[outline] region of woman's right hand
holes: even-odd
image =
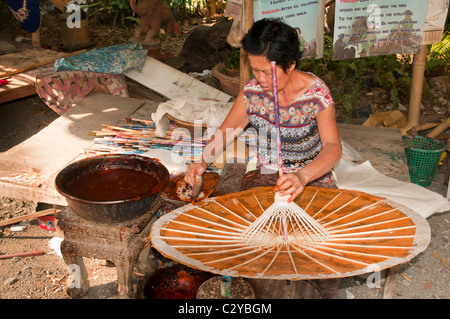
[[[186,182],[187,183],[191,186],[195,185],[194,184],[195,176],[201,176],[206,170],[207,166],[208,165],[204,162],[200,163],[196,163],[190,164],[187,166],[187,170],[184,178]]]

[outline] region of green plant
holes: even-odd
[[[131,9],[129,4],[129,0],[108,0],[106,1],[101,1],[95,2],[87,1],[86,5],[81,6],[82,9],[87,9],[89,14],[88,15],[89,18],[95,18],[103,21],[113,17],[113,25],[115,24],[118,18],[123,25],[125,21],[130,21],[134,23],[140,23],[140,20],[134,17]]]
[[[441,42],[433,44],[428,46],[428,52],[426,66],[426,72],[427,76],[433,76],[438,75],[449,70],[450,60],[450,31],[445,31],[442,36]]]
[[[176,21],[182,21],[187,19],[191,17],[194,17],[201,14],[207,5],[207,0],[164,0],[162,1],[171,6]]]
[[[224,62],[225,67],[231,70],[239,70],[240,66],[240,49],[238,48],[231,47],[231,50],[226,54]]]

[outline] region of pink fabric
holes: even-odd
[[[96,86],[100,86],[104,87],[113,95],[124,97],[129,97],[126,81],[123,74],[115,74],[99,73],[79,71],[60,71],[48,75],[36,76],[36,91],[45,104],[58,114],[63,114],[74,105],[86,97]]]

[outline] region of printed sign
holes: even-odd
[[[281,18],[283,22],[295,28],[299,36],[300,43],[300,47],[303,51],[303,58],[316,57],[321,54],[316,53],[317,47],[316,38],[318,19],[323,19],[323,16],[319,18],[319,0],[254,0],[253,5],[253,12],[254,22],[266,18]]]
[[[336,0],[333,48],[333,59],[336,60],[356,58],[370,56],[396,54],[417,54],[421,50],[425,20],[428,4],[427,0],[414,1],[408,0]]]
[[[448,13],[450,0],[429,0],[427,13],[426,17],[424,33],[423,40],[422,44],[431,44],[440,42],[442,37],[443,31]]]

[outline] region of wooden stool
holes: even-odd
[[[152,209],[145,214],[130,221],[114,224],[105,224],[88,221],[70,212],[68,208],[55,215],[58,221],[58,226],[64,233],[64,239],[61,245],[61,252],[64,260],[69,267],[69,270],[75,270],[75,282],[67,288],[68,295],[74,298],[79,298],[86,292],[89,287],[88,275],[82,257],[102,259],[112,262],[117,269],[118,277],[118,290],[121,297],[130,297],[131,293],[132,275],[136,259],[139,255],[139,262],[143,263],[148,262],[148,256],[144,256],[140,253],[148,242],[151,226],[156,219],[155,213],[158,209]]]

